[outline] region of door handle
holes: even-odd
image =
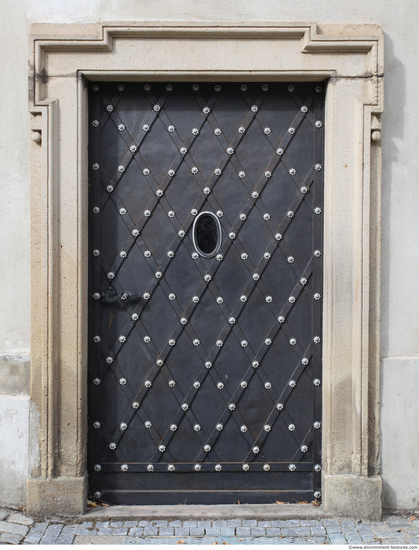
[[[109,304],[114,303],[120,300],[126,300],[128,301],[133,299],[137,296],[135,293],[129,290],[126,290],[122,292],[118,293],[113,289],[108,289],[102,293],[102,301]]]

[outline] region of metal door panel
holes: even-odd
[[[101,83],[92,85],[90,100],[90,261],[89,408],[89,465],[90,493],[109,502],[131,504],[299,501],[320,498],[322,238],[323,93],[317,84],[190,84]],[[222,243],[216,259],[198,256],[192,241],[192,224],[198,212],[214,212],[222,226]]]

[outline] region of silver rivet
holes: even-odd
[[[267,128],[264,128],[264,134],[269,135],[271,133],[271,129],[269,127],[265,127]]]
[[[314,210],[315,214],[320,215],[322,211],[320,207],[316,207]]]
[[[321,295],[319,293],[315,293],[314,295],[314,299],[316,300],[320,300],[321,299]]]
[[[251,195],[253,197],[251,198],[257,199],[259,195],[258,192],[254,191],[253,191]]]
[[[295,129],[292,127],[291,126],[288,130],[288,132],[291,136],[292,135],[295,133]]]
[[[320,250],[315,250],[314,252],[314,256],[316,257],[320,257],[321,255],[321,254]]]
[[[272,174],[271,173],[270,171],[266,171],[264,175],[265,175],[266,178],[270,178]]]
[[[218,304],[222,304],[224,301],[222,297],[217,297],[216,301]]]
[[[93,170],[97,171],[98,169],[99,171],[99,165],[98,163],[94,163],[92,166]]]
[[[289,383],[289,385],[292,389],[293,388],[296,386],[296,382],[293,380],[292,379]]]
[[[294,258],[293,256],[289,256],[287,259],[288,263],[290,263],[290,264],[294,262]]]
[[[246,175],[244,171],[240,171],[238,174],[239,178],[243,179]]]
[[[294,296],[290,296],[288,299],[289,303],[295,303],[295,298]]]
[[[153,109],[155,112],[159,112],[160,110],[160,106],[159,104],[155,104],[153,107]]]
[[[175,171],[172,169],[171,168],[168,172],[168,176],[171,177],[173,177],[175,175]]]
[[[308,449],[307,445],[302,445],[300,449],[301,451],[301,452],[305,453],[309,450]]]
[[[123,124],[119,124],[118,126],[118,130],[121,132],[125,130],[125,125]]]
[[[163,445],[159,445],[158,450],[163,453],[166,449],[167,448]]]
[[[173,425],[170,425],[170,430],[173,431],[173,432],[177,430],[177,426],[175,424],[171,424]]]
[[[113,358],[109,356],[106,358],[106,363],[111,364],[113,363]]]
[[[317,492],[314,492],[313,496],[317,499],[321,497],[321,492],[319,491],[315,491]]]
[[[291,471],[295,471],[296,469],[296,468],[295,464],[290,464],[289,466],[289,470]]]
[[[230,232],[229,234],[229,238],[233,240],[236,236],[237,235],[233,232]]]
[[[201,470],[201,465],[199,464],[195,464],[194,466],[194,470],[198,472],[199,471]]]
[[[94,127],[98,127],[99,125],[99,121],[97,120],[93,120],[92,122],[92,126]]]
[[[182,238],[185,236],[185,232],[182,230],[181,229],[178,233],[178,235],[181,239]]]
[[[205,187],[203,190],[204,194],[208,195],[209,193],[210,195],[211,189],[209,187]]]
[[[306,358],[303,358],[301,362],[302,362],[303,365],[307,365],[309,362],[310,361]]]
[[[278,411],[283,410],[283,405],[282,403],[278,403],[276,406],[276,407]]]
[[[127,253],[125,251],[121,251],[119,255],[121,258],[125,258],[127,257]]]
[[[134,409],[138,409],[139,408],[139,404],[138,402],[134,402],[133,401],[132,406]]]
[[[174,256],[174,252],[169,250],[167,253],[167,255],[169,258],[173,258]]]
[[[195,253],[192,253],[191,257],[193,258],[191,259],[197,260],[199,258],[199,254],[197,252],[193,252]]]
[[[275,238],[278,242],[279,241],[282,239],[282,235],[279,233],[278,232],[275,236]]]
[[[199,130],[197,128],[193,128],[192,130],[192,134],[196,136],[199,134]]]
[[[216,259],[218,261],[222,261],[223,259],[223,255],[221,254],[217,254]]]
[[[222,210],[218,210],[216,214],[217,214],[217,217],[221,217],[223,216],[223,212]]]
[[[101,381],[99,378],[95,378],[93,381],[94,384],[96,385],[100,385]]]
[[[101,425],[101,423],[99,422],[95,422],[94,421],[93,426],[95,429],[99,429]]]
[[[152,464],[148,464],[147,467],[147,471],[152,472],[154,471],[154,466]]]
[[[223,425],[219,423],[216,425],[216,430],[218,431],[222,431],[223,429]]]
[[[314,467],[314,470],[317,472],[321,471],[321,466],[320,464],[316,464]]]
[[[248,346],[248,342],[246,340],[242,340],[241,342],[241,346],[243,347],[247,347]]]
[[[238,131],[240,134],[244,134],[245,133],[245,129],[244,127],[240,127],[239,126]]]
[[[247,85],[241,85],[241,89],[240,87],[241,91],[245,92],[246,90],[247,92]]]
[[[139,230],[135,229],[132,231],[132,235],[135,237],[137,237],[139,234]]]
[[[269,464],[265,464],[263,467],[264,472],[265,471],[269,471],[270,470],[270,466]]]
[[[115,450],[116,448],[116,444],[113,442],[112,441],[109,445],[109,447],[111,450]]]
[[[300,284],[303,286],[307,284],[307,279],[304,277],[300,279]]]
[[[263,219],[266,221],[268,221],[270,218],[270,214],[266,213],[263,215]]]
[[[121,164],[118,168],[118,172],[123,173],[125,171],[125,167],[122,165]]]
[[[173,211],[169,211],[168,213],[168,217],[171,218],[175,217],[175,213]]]
[[[321,383],[320,379],[317,378],[313,380],[313,384],[316,386],[319,386]]]
[[[254,368],[258,368],[259,366],[259,362],[257,361],[253,361],[252,363],[252,367]]]
[[[246,388],[248,384],[247,383],[246,381],[242,381],[240,384],[240,386],[244,389]]]
[[[201,385],[199,381],[195,381],[193,385],[193,386],[195,389],[199,389]]]
[[[147,292],[143,294],[143,299],[146,300],[150,299],[150,294]]]
[[[244,295],[243,294],[240,298],[240,301],[244,303],[245,302],[247,301],[247,297]]]
[[[204,278],[205,282],[209,282],[211,279],[211,275],[207,274],[204,276]]]
[[[223,341],[221,340],[217,340],[216,343],[217,347],[222,347],[223,345]]]
[[[243,471],[248,471],[249,469],[249,464],[243,464],[242,467]]]
[[[221,91],[221,86],[219,85],[215,85],[214,88],[215,91],[217,92]]]
[[[222,131],[221,133],[221,129],[217,128],[214,130],[214,134],[218,136],[221,135]]]
[[[300,110],[301,112],[306,113],[308,112],[308,107],[304,105],[300,108]]]
[[[183,148],[179,148],[181,149],[179,150],[182,155],[185,155],[187,153],[187,149],[185,147],[181,147]]]
[[[196,346],[198,346],[200,344],[200,340],[198,339],[194,339],[193,341],[193,345]]]
[[[97,85],[93,85],[92,88],[93,91],[97,92],[99,90],[99,86]]]
[[[142,127],[142,130],[145,132],[149,131],[150,128],[148,124],[144,124]]]
[[[316,344],[320,342],[320,338],[319,336],[315,336],[313,340]]]
[[[265,340],[265,345],[267,345],[267,346],[271,345],[272,341],[272,340],[268,338],[266,339]]]
[[[118,338],[119,342],[124,343],[126,342],[126,337],[122,335]]]
[[[217,472],[222,470],[222,466],[220,464],[216,464],[218,465],[215,465],[215,471],[217,471]]]
[[[147,250],[144,252],[144,256],[147,258],[151,257],[151,251]]]
[[[100,464],[96,464],[94,467],[94,470],[97,471],[101,471],[101,466]]]
[[[194,427],[194,431],[198,432],[199,431],[201,430],[201,426],[199,424],[195,424]]]
[[[293,431],[295,430],[295,426],[294,424],[290,424],[288,427],[289,431]]]
[[[127,424],[125,422],[121,422],[120,427],[120,429],[124,431],[125,430],[127,429]]]
[[[296,170],[293,168],[292,167],[289,171],[289,174],[293,176],[294,175],[296,174]]]
[[[133,321],[137,321],[139,317],[137,313],[133,313],[135,314],[132,314],[131,318]]]
[[[125,208],[120,208],[119,211],[120,215],[124,216],[127,212]]]
[[[226,151],[229,155],[233,154],[234,150],[233,148],[229,147],[229,149],[228,147]]]
[[[221,390],[222,389],[224,388],[224,384],[222,382],[218,382],[217,384],[217,388]]]
[[[163,366],[163,360],[159,359],[156,361],[156,365],[160,367]]]
[[[206,106],[206,107],[203,108],[203,114],[208,115],[210,112],[210,108]]]
[[[320,86],[316,86],[315,90],[317,94],[318,93],[321,93],[322,91],[322,87]]]
[[[295,338],[291,338],[289,341],[290,345],[294,346],[294,344],[295,346],[297,342]]]
[[[255,113],[258,111],[258,107],[255,105],[254,104],[251,108],[251,111]]]
[[[252,449],[252,450],[254,454],[258,454],[260,450],[258,446],[254,446]]]
[[[192,87],[193,91],[197,91],[199,90],[199,86],[198,84],[194,84]]]
[[[93,250],[93,255],[96,256],[96,257],[100,255],[100,251],[98,249],[94,249],[96,250]]]
[[[228,407],[230,411],[234,411],[236,409],[236,405],[234,403],[230,403],[228,406]]]
[[[319,429],[321,427],[321,423],[317,421],[315,422],[314,422],[313,426],[315,429]]]
[[[107,107],[107,111],[110,113],[114,112],[113,111],[113,106],[109,104]]]
[[[214,174],[218,176],[221,175],[222,172],[221,171],[218,167],[216,170],[215,168]]]
[[[183,325],[186,325],[187,323],[187,319],[183,317],[183,318],[180,319],[180,323]]]
[[[308,190],[308,188],[304,186],[302,186],[300,190],[302,192],[300,193],[306,194]]]
[[[170,339],[168,342],[170,346],[174,346],[176,343],[177,342],[173,339]]]
[[[175,127],[173,125],[169,125],[167,129],[169,133],[173,133],[175,131]]]
[[[315,127],[317,128],[321,128],[322,126],[322,122],[320,121],[316,121],[315,123]]]
[[[287,214],[288,217],[291,218],[294,216],[294,212],[292,211],[288,211]]]
[[[158,271],[158,272],[155,273],[155,277],[158,279],[160,279],[162,277],[162,273]]]
[[[211,451],[211,446],[207,444],[203,446],[203,448],[206,453],[207,451],[207,453]]]
[[[293,85],[289,85],[288,87],[288,91],[291,92],[293,92],[295,89]]]
[[[120,92],[124,91],[124,85],[120,84],[120,86],[119,84],[117,88]]]
[[[271,389],[272,385],[270,382],[266,382],[264,385],[265,389]]]
[[[183,411],[187,411],[189,407],[188,406],[185,402],[181,407]]]
[[[192,300],[194,303],[198,303],[199,302],[199,298],[198,296],[194,296],[192,299]]]
[[[246,260],[248,258],[248,254],[246,253],[242,253],[241,255],[241,259],[244,260]]]
[[[282,156],[284,151],[283,150],[282,148],[278,148],[276,151],[276,155],[277,154],[280,156]]]
[[[322,169],[322,165],[320,164],[316,164],[314,168],[315,168],[316,171],[321,171]]]
[[[246,425],[242,425],[240,428],[241,432],[243,433],[247,432],[248,429]]]
[[[264,427],[264,431],[267,432],[271,431],[271,426],[269,425],[265,425]]]
[[[197,174],[199,170],[198,169],[197,167],[192,167],[191,172],[193,174]]]
[[[145,343],[149,343],[151,342],[151,338],[149,336],[145,336],[143,339]]]
[[[163,191],[160,189],[159,188],[156,192],[156,196],[160,197],[163,196]]]
[[[258,281],[259,279],[259,275],[255,273],[252,277],[254,281]]]
[[[209,369],[212,367],[212,363],[208,361],[206,363],[205,361],[205,366],[208,370]]]
[[[112,193],[114,189],[115,188],[111,185],[108,185],[106,188],[109,193]]]
[[[175,466],[173,464],[169,464],[167,468],[169,472],[170,471],[175,471]]]
[[[120,385],[126,385],[127,382],[125,378],[121,378],[119,381]]]
[[[230,324],[235,324],[236,320],[234,317],[230,317],[228,321],[229,321]]]

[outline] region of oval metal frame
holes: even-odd
[[[215,256],[219,250],[221,246],[222,242],[222,228],[219,220],[217,216],[213,212],[207,211],[203,211],[197,215],[194,221],[192,228],[192,237],[193,245],[197,253],[201,256],[205,258],[210,258]],[[208,215],[212,216],[215,220],[218,228],[218,235],[217,244],[214,250],[211,254],[207,254],[202,251],[197,244],[195,236],[196,232],[196,225],[200,217],[204,215]]]

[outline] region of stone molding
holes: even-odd
[[[71,513],[83,512],[86,488],[87,376],[87,220],[88,216],[87,173],[88,118],[87,101],[88,80],[239,80],[326,81],[325,149],[323,379],[323,459],[325,508],[357,517],[356,498],[348,498],[337,508],[337,496],[351,486],[355,492],[372,483],[370,518],[381,516],[381,480],[378,475],[379,424],[378,413],[379,387],[379,316],[380,260],[381,114],[383,110],[383,37],[380,26],[303,23],[220,24],[152,22],[113,22],[98,24],[35,24],[31,26],[29,61],[29,106],[31,114],[32,336],[31,398],[41,420],[30,423],[40,445],[28,485],[28,512],[54,513],[58,502],[54,492],[33,488],[50,483],[70,484],[77,493]]]

